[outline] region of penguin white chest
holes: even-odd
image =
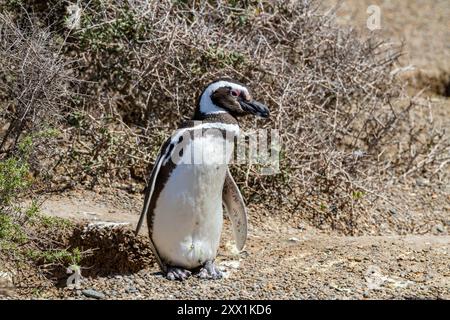
[[[222,204],[222,191],[228,163],[230,159],[232,147],[221,135],[206,135],[192,140],[184,147],[180,161],[172,171],[163,189],[159,194],[154,211],[152,239],[162,259],[171,265],[190,269],[200,266],[208,260],[213,260],[216,256],[219,244],[223,221]]]

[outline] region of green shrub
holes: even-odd
[[[3,249],[17,245],[26,242],[27,238],[25,233],[20,225],[14,221],[12,217],[8,215],[0,213],[0,248]]]
[[[29,168],[28,164],[22,160],[15,157],[12,157],[4,160],[0,160],[0,212],[1,212],[11,205],[14,200],[16,200],[17,195],[22,193],[25,189],[29,187],[31,183]]]
[[[77,248],[71,250],[65,249],[59,249],[37,250],[28,250],[26,254],[30,258],[40,264],[46,264],[50,263],[53,264],[60,264],[65,266],[72,265],[79,265],[81,261],[82,257],[82,252]]]

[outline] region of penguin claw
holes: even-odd
[[[216,266],[212,261],[207,261],[205,264],[196,275],[198,277],[201,279],[210,279],[215,280],[223,278],[223,274]]]
[[[191,272],[188,270],[180,268],[173,267],[169,267],[167,272],[166,277],[169,280],[178,280],[183,281],[190,277],[191,276]]]

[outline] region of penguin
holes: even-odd
[[[135,233],[138,234],[146,216],[151,248],[162,271],[168,280],[184,280],[193,275],[203,279],[220,279],[223,275],[214,263],[220,242],[223,220],[223,203],[231,221],[237,248],[243,250],[247,235],[247,213],[243,198],[227,166],[231,160],[235,139],[239,134],[238,118],[248,114],[264,118],[269,117],[269,109],[261,103],[253,99],[247,87],[231,78],[218,79],[207,85],[200,96],[192,119],[182,123],[178,129],[162,146],[149,178],[144,199],[144,204]]]

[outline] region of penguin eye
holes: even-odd
[[[231,90],[231,95],[235,97],[239,96],[240,94],[239,90],[235,89]]]

